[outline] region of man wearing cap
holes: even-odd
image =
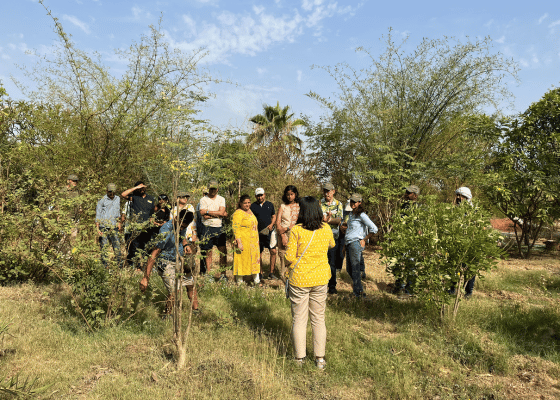
[[[471,190],[467,187],[461,187],[455,190],[455,199],[453,203],[458,206],[465,204],[473,208],[472,199],[472,195]],[[473,291],[476,277],[476,275],[468,279],[468,280],[465,284],[465,298],[468,299],[472,296]],[[455,295],[455,284],[453,284],[450,290],[450,294]]]
[[[403,202],[400,208],[401,212],[401,216],[405,216],[411,208],[416,207],[419,195],[420,190],[418,186],[414,185],[410,185],[405,188],[405,193],[403,197]],[[412,286],[411,288],[412,281],[404,282],[401,277],[396,277],[394,292],[395,294],[404,295],[412,295]],[[412,258],[411,261],[415,261]]]
[[[98,201],[96,209],[96,222],[97,234],[99,238],[102,254],[101,258],[104,266],[107,267],[107,254],[108,250],[107,246],[110,242],[113,248],[117,265],[121,267],[121,255],[120,242],[118,234],[120,227],[119,217],[120,215],[120,197],[115,195],[116,186],[113,182],[107,185],[107,193]]]
[[[156,202],[154,198],[146,193],[147,186],[141,181],[137,181],[135,186],[124,191],[121,195],[123,198],[130,201],[130,212],[131,222],[136,224],[136,228],[132,228],[130,251],[129,256],[131,259],[137,256],[142,256],[141,252],[144,252],[146,245],[151,239],[150,229],[153,225],[150,219],[155,210]]]
[[[201,248],[202,254],[206,259],[206,267],[209,273],[212,265],[212,250],[215,245],[220,253],[221,281],[227,281],[226,273],[225,269],[227,265],[226,235],[222,228],[222,218],[227,217],[226,205],[225,200],[222,196],[218,195],[218,183],[215,181],[210,181],[208,185],[208,195],[203,197],[200,201],[200,212],[203,219],[202,222],[204,226],[204,235],[202,238]]]
[[[179,191],[177,194],[177,204],[173,209],[172,211],[169,219],[172,220],[177,214],[179,212],[183,209],[185,209],[190,212],[195,213],[195,209],[194,208],[189,202],[190,197],[190,193],[183,191]]]
[[[60,191],[60,197],[62,201],[62,210],[64,215],[66,215],[66,221],[70,223],[71,226],[69,230],[63,233],[61,241],[61,247],[64,247],[67,251],[71,250],[66,247],[72,247],[78,233],[77,223],[79,222],[80,215],[82,211],[82,207],[79,203],[79,199],[80,193],[78,187],[78,176],[75,174],[71,174],[67,176],[66,186]]]
[[[270,272],[267,279],[280,279],[274,273],[276,262],[276,253],[277,255],[276,245],[271,246],[271,237],[276,221],[276,216],[274,207],[272,203],[266,200],[266,195],[263,188],[257,188],[255,191],[256,201],[251,204],[250,208],[257,219],[258,225],[260,254],[261,272],[262,274],[262,253],[265,248],[269,250],[270,258]]]
[[[401,214],[406,214],[408,209],[412,207],[417,205],[418,196],[420,191],[418,186],[414,185],[411,185],[407,187],[406,186],[405,191],[404,200],[401,206]]]
[[[330,225],[335,241],[335,247],[329,248],[327,254],[331,272],[331,277],[328,284],[328,294],[336,294],[337,292],[336,286],[337,282],[336,277],[336,256],[338,252],[338,248],[339,226],[342,220],[343,214],[343,207],[341,203],[334,198],[335,190],[333,183],[327,183],[322,186],[323,196],[320,202],[323,214],[323,221]]]

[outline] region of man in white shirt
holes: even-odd
[[[206,263],[207,271],[210,271],[212,264],[212,250],[215,245],[220,253],[220,262],[221,276],[220,281],[227,281],[226,273],[225,269],[227,265],[226,235],[222,228],[222,218],[227,217],[226,205],[225,200],[222,196],[218,195],[218,183],[215,181],[210,181],[208,187],[208,195],[204,196],[200,201],[200,213],[202,217],[202,223],[204,226],[204,234],[202,238],[200,247],[202,254],[206,259]]]

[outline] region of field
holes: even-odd
[[[38,379],[35,387],[52,385],[33,397],[45,399],[168,399],[172,398],[233,399],[371,399],[560,399],[560,261],[557,254],[542,254],[528,261],[513,258],[499,262],[498,268],[476,283],[474,297],[461,303],[457,321],[440,320],[438,310],[425,309],[414,298],[402,299],[390,293],[392,278],[386,274],[377,254],[369,248],[366,253],[366,301],[351,300],[350,278],[343,271],[338,295],[329,297],[327,313],[327,369],[321,372],[309,361],[301,369],[293,364],[290,336],[291,319],[289,305],[280,288],[267,280],[264,288],[209,283],[203,284],[200,291],[202,312],[194,317],[186,369],[177,372],[174,366],[174,347],[171,340],[172,322],[159,317],[163,305],[138,295],[138,313],[124,323],[89,333],[71,305],[67,291],[63,285],[36,286],[28,284],[0,288],[0,323],[9,325],[0,338],[0,380],[12,377]],[[154,276],[154,290],[161,290],[160,279]],[[310,334],[307,355],[312,356]]]

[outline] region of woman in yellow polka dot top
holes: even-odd
[[[293,321],[292,326],[292,333],[296,362],[303,363],[306,353],[306,331],[308,316],[311,316],[315,362],[318,368],[323,369],[326,364],[325,360],[326,330],[324,314],[326,306],[327,292],[327,284],[331,276],[327,255],[328,248],[334,247],[335,243],[331,228],[322,221],[323,215],[320,204],[314,197],[308,196],[300,200],[299,223],[292,228],[286,252],[286,260],[290,263],[288,271],[290,287],[288,293],[291,303]]]

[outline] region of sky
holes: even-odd
[[[517,62],[520,69],[518,82],[511,80],[505,82],[515,97],[511,108],[502,110],[507,114],[522,112],[533,102],[538,101],[551,87],[560,87],[560,1],[471,1],[467,2],[437,1],[422,2],[405,0],[398,2],[311,0],[164,0],[45,0],[44,3],[59,20],[78,48],[90,52],[97,51],[114,74],[122,73],[123,67],[114,55],[114,49],[127,48],[162,17],[162,27],[171,46],[187,51],[204,47],[208,53],[201,63],[213,76],[228,82],[207,87],[214,96],[200,108],[200,116],[218,128],[250,130],[249,118],[261,112],[263,104],[290,106],[296,117],[306,115],[314,122],[327,112],[308,93],[312,91],[326,97],[332,96],[338,90],[335,80],[323,70],[312,66],[334,66],[343,62],[357,69],[368,66],[367,58],[355,48],[363,46],[375,57],[383,53],[385,47],[381,39],[391,28],[396,39],[408,36],[407,49],[414,49],[423,38],[436,39],[454,37],[463,42],[469,37],[473,40],[489,36],[493,41],[493,50]],[[12,77],[32,87],[33,83],[26,80],[20,66],[32,67],[36,60],[29,50],[48,56],[57,40],[52,21],[38,0],[18,0],[4,3],[0,17],[0,81],[12,99],[25,98],[12,81]]]

